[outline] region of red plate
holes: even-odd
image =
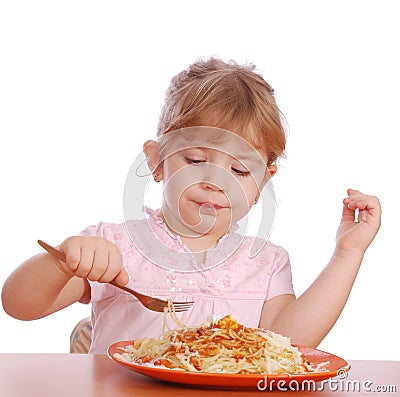
[[[120,348],[133,344],[133,341],[122,341],[112,344],[108,349],[108,355],[113,361],[133,371],[159,380],[176,383],[208,387],[251,388],[257,388],[260,390],[271,390],[275,388],[281,389],[288,386],[291,390],[295,389],[299,390],[303,383],[307,383],[307,388],[312,387],[314,382],[319,382],[337,376],[344,378],[350,367],[349,363],[343,359],[330,353],[325,352],[317,349],[296,345],[310,363],[316,365],[323,362],[330,361],[325,367],[327,371],[316,372],[290,375],[286,374],[279,375],[259,374],[244,374],[200,373],[182,370],[152,367],[127,362],[113,356],[116,353],[123,353]]]

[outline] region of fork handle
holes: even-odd
[[[142,295],[133,290],[128,287],[118,284],[113,280],[112,280],[108,283],[127,292],[133,295],[138,298]]]
[[[38,240],[38,244],[43,248],[50,254],[54,257],[64,262],[66,262],[66,257],[65,253],[53,247],[41,240]]]
[[[38,244],[43,248],[50,254],[57,259],[62,260],[60,261],[66,262],[66,257],[65,253],[51,246],[45,242],[41,240],[38,240]],[[108,283],[110,284],[125,291],[134,295],[138,298],[138,294],[136,292],[129,288],[118,284],[114,281],[113,280]]]

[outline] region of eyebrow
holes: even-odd
[[[261,156],[255,156],[251,154],[247,155],[243,154],[239,155],[234,157],[241,160],[250,160],[260,162],[264,162]]]
[[[220,149],[204,147],[200,146],[192,146],[194,147],[189,147],[181,150],[197,150],[206,151],[211,150],[220,151],[240,161],[250,161],[264,165],[266,164],[264,160],[261,155],[258,154],[257,156],[253,154],[250,153],[246,155],[247,154],[241,154],[235,155],[233,154]]]

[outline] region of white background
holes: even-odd
[[[101,220],[123,222],[122,201],[125,178],[145,139],[154,138],[159,114],[170,78],[199,57],[218,55],[223,59],[254,62],[276,91],[277,100],[290,125],[286,159],[282,162],[274,181],[279,205],[272,241],[286,248],[290,254],[296,293],[301,295],[330,259],[347,187],[353,187],[380,197],[383,209],[382,228],[368,251],[344,312],[320,348],[350,359],[400,359],[398,222],[399,97],[400,79],[398,6],[395,1],[158,1],[81,1],[2,1],[0,7],[0,47],[1,213],[0,285],[23,260],[41,251],[35,242],[39,238],[54,244]],[[68,352],[69,335],[76,322],[90,313],[90,307],[77,304],[45,319],[29,322],[18,321],[0,311],[0,352]]]

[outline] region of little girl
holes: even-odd
[[[209,314],[220,316],[231,314],[248,327],[263,327],[290,337],[292,342],[313,347],[317,346],[336,322],[347,300],[365,252],[380,227],[381,210],[378,198],[350,189],[343,201],[343,213],[332,258],[314,283],[298,298],[294,296],[288,254],[283,248],[262,240],[254,256],[248,253],[258,239],[237,233],[237,224],[257,202],[262,190],[277,171],[277,160],[284,154],[285,134],[273,90],[252,67],[212,58],[206,61],[198,61],[172,79],[159,122],[157,141],[146,141],[144,147],[147,163],[156,182],[163,181],[163,200],[159,211],[146,208],[147,218],[127,221],[122,224],[101,223],[87,228],[80,235],[66,238],[58,247],[66,254],[66,263],[55,259],[47,253],[41,253],[27,260],[12,273],[3,286],[2,300],[5,311],[17,319],[29,320],[44,317],[76,302],[92,303],[92,338],[90,353],[105,353],[108,346],[117,341],[158,336],[162,331],[163,314],[148,310],[132,296],[107,283],[112,280],[148,295],[176,301],[195,301],[190,311],[178,313],[180,320],[187,325],[198,325],[204,322]]]

